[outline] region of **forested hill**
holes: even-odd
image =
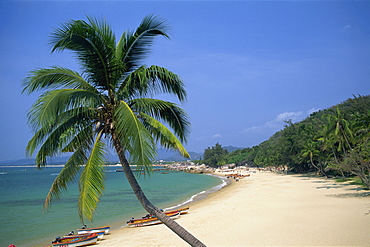
[[[369,142],[370,136],[370,96],[356,96],[332,107],[312,113],[309,117],[298,123],[292,123],[291,120],[286,120],[285,128],[276,133],[266,141],[254,147],[235,151],[228,154],[226,159],[228,163],[236,163],[253,165],[261,167],[272,166],[294,172],[300,173],[314,170],[318,173],[324,175],[329,172],[336,172],[344,176],[351,174],[355,174],[361,176],[370,180],[369,176],[370,168],[369,162],[370,146]],[[357,170],[363,171],[362,175],[358,174]]]
[[[293,137],[292,132],[294,130],[298,130],[295,132],[303,136],[296,135],[294,139],[290,140],[297,144],[309,141],[316,138],[323,137],[324,133],[327,129],[325,128],[327,124],[329,124],[330,120],[336,120],[343,123],[348,122],[349,126],[347,127],[355,127],[357,121],[360,116],[369,114],[370,106],[370,95],[366,96],[356,96],[338,104],[326,109],[315,112],[305,119],[297,123],[293,123],[288,119],[286,120],[286,124],[283,130],[277,132],[265,142],[262,143],[258,146],[271,145],[276,144],[280,141],[282,137],[287,136]]]

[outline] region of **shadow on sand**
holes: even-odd
[[[293,174],[297,177],[299,177],[303,180],[319,179],[321,180],[316,180],[311,182],[313,183],[320,184],[320,186],[317,186],[316,189],[331,189],[342,188],[350,192],[348,193],[343,193],[328,195],[326,195],[330,197],[343,198],[361,198],[370,197],[370,191],[366,189],[365,189],[359,185],[355,185],[351,184],[345,182],[341,183],[336,182],[333,178],[328,178],[315,176],[314,174]]]

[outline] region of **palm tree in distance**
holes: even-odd
[[[335,110],[331,109],[331,114],[327,114],[323,115],[326,116],[328,121],[327,125],[325,125],[324,130],[324,136],[328,137],[331,136],[335,139],[338,145],[337,150],[338,152],[341,151],[345,154],[346,154],[346,150],[351,150],[354,137],[353,132],[351,128],[350,123],[346,118],[344,114],[339,108],[338,105]]]
[[[174,95],[181,102],[186,101],[186,93],[182,80],[175,74],[162,67],[142,65],[142,61],[148,53],[155,37],[160,36],[168,38],[165,21],[151,15],[145,17],[135,31],[125,31],[118,42],[107,22],[87,17],[87,21],[81,20],[73,20],[63,24],[52,32],[51,37],[52,52],[68,50],[73,52],[81,67],[82,73],[58,66],[31,71],[23,84],[23,92],[30,93],[43,91],[28,113],[28,120],[35,133],[27,147],[27,152],[30,156],[36,152],[36,164],[38,168],[46,166],[49,158],[67,152],[73,153],[53,183],[45,200],[44,208],[48,208],[52,200],[60,197],[61,191],[66,189],[68,184],[75,179],[80,169],[78,212],[82,222],[86,219],[92,220],[93,214],[104,188],[104,159],[107,145],[111,145],[117,153],[127,179],[139,201],[147,212],[156,216],[181,238],[193,246],[205,246],[201,242],[156,207],[147,199],[128,164],[136,164],[139,171],[150,171],[152,161],[156,154],[156,143],[166,148],[177,150],[185,157],[190,157],[182,144],[186,139],[190,124],[184,110],[174,103],[153,98],[155,94],[166,93]]]
[[[321,165],[320,164],[316,165],[315,164],[313,160],[315,156],[319,156],[320,154],[320,152],[317,146],[319,145],[316,142],[308,140],[305,144],[304,147],[301,152],[303,157],[309,157],[311,165],[315,168],[318,175],[323,174],[321,175],[325,175],[325,173],[321,167]]]

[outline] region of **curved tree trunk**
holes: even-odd
[[[317,175],[320,175],[320,171],[319,167],[316,166],[313,161],[312,155],[310,155],[310,160],[311,164],[317,171]]]
[[[325,171],[324,166],[322,163],[323,162],[319,162],[319,164],[318,164],[321,174],[327,178],[328,177]]]
[[[206,246],[196,238],[190,233],[171,218],[164,214],[161,210],[156,207],[148,200],[137,181],[133,173],[125,156],[124,151],[121,144],[113,135],[113,140],[115,148],[121,163],[123,169],[127,179],[129,183],[137,198],[145,210],[156,217],[175,233],[181,238],[185,241],[192,246]]]
[[[341,126],[340,129],[345,140],[350,150],[351,149],[352,151],[352,148],[350,144],[346,134],[345,133],[343,128]]]

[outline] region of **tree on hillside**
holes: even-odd
[[[229,162],[233,160],[242,160],[249,164],[262,167],[287,168],[287,171],[301,173],[309,171],[313,168],[319,171],[322,174],[337,176],[340,172],[344,179],[350,173],[355,174],[354,171],[349,169],[350,164],[352,168],[361,166],[364,167],[368,159],[353,161],[358,154],[366,154],[366,143],[370,138],[370,95],[355,97],[328,109],[324,109],[313,113],[307,118],[298,123],[293,123],[289,120],[285,122],[286,124],[283,129],[277,132],[268,139],[258,145],[240,152],[231,152],[227,159]]]
[[[300,137],[302,136],[302,131],[297,124],[291,122],[291,120],[287,120],[284,130],[282,132],[278,145],[275,146],[275,148],[281,155],[281,160],[279,161],[279,165],[284,165],[288,166],[290,170],[301,173],[302,172],[306,172],[307,168],[307,165],[301,163],[302,159],[300,155],[301,151],[303,147],[303,143]]]
[[[360,113],[355,113],[354,116],[354,130],[355,128],[356,139],[361,139],[370,137],[370,110],[366,111],[368,112],[362,114]]]
[[[40,168],[47,165],[48,158],[67,152],[72,152],[72,155],[54,181],[43,205],[47,208],[53,199],[59,198],[61,191],[66,189],[68,184],[74,180],[80,170],[78,210],[82,222],[86,219],[92,220],[93,214],[104,188],[104,158],[107,145],[111,145],[117,153],[127,179],[139,201],[146,210],[157,217],[184,240],[194,246],[204,246],[201,242],[153,205],[146,197],[128,164],[137,164],[139,170],[151,171],[151,162],[156,155],[156,143],[168,149],[178,150],[185,157],[189,156],[182,144],[186,139],[190,124],[184,110],[174,103],[153,98],[157,94],[166,93],[174,95],[181,102],[186,101],[186,93],[182,80],[175,74],[165,68],[153,65],[149,67],[142,64],[155,37],[160,36],[168,38],[166,22],[150,15],[144,18],[136,30],[124,32],[118,41],[107,23],[93,18],[86,20],[73,20],[63,24],[51,34],[52,52],[68,50],[73,52],[81,67],[82,73],[58,66],[32,71],[24,82],[23,92],[30,93],[43,91],[29,112],[28,119],[35,132],[27,147],[27,152],[31,155],[36,152],[36,165]]]
[[[365,139],[365,140],[361,142],[353,149],[348,152],[341,163],[341,168],[355,175],[359,176],[366,188],[370,189],[370,141],[369,139]]]
[[[238,149],[229,153],[227,156],[227,163],[237,163],[240,165],[244,164],[248,164],[249,156],[249,152],[250,148],[245,148],[247,149]]]
[[[345,153],[342,160],[336,165],[339,169],[357,176],[361,179],[366,188],[370,188],[370,163],[369,159],[370,155],[370,147],[369,142],[370,136],[369,132],[370,128],[370,111],[361,110],[363,107],[359,104],[356,105],[360,105],[360,111],[356,111],[355,107],[353,111],[351,125],[353,129],[354,137],[352,148]],[[364,98],[359,98],[362,100]]]
[[[345,112],[340,109],[338,105],[334,109],[330,109],[329,113],[322,116],[327,119],[327,121],[323,128],[323,137],[319,139],[324,142],[323,149],[326,150],[331,149],[333,157],[330,167],[334,168],[334,169],[339,171],[344,179],[345,175],[344,171],[341,165],[342,158],[346,155],[348,150],[351,150],[354,141],[354,137],[350,122],[347,118]]]
[[[218,143],[216,143],[213,147],[205,149],[203,163],[213,167],[217,167],[226,164],[226,160],[228,152],[227,150],[222,148],[222,146]]]
[[[310,162],[312,166],[316,169],[318,175],[325,175],[325,174],[324,170],[320,164],[315,164],[314,159],[314,157],[319,156],[320,154],[318,143],[313,141],[307,141],[302,152],[302,156],[305,157],[309,157]]]
[[[345,114],[340,110],[338,106],[337,106],[334,111],[333,109],[330,114],[326,114],[326,115],[328,122],[326,126],[325,127],[325,134],[323,134],[327,137],[331,136],[336,142],[337,144],[337,151],[342,151],[344,155],[345,154],[347,150],[352,149],[352,145],[354,137],[353,132],[351,128],[350,123],[346,118]]]

